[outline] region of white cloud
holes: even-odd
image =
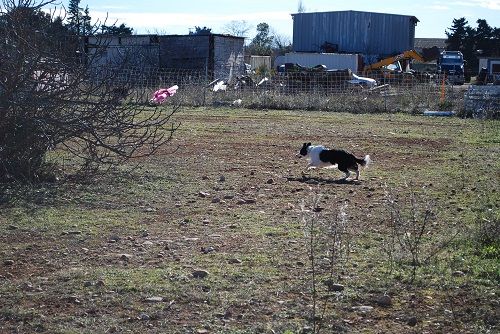
[[[454,4],[463,6],[474,7],[478,6],[484,8],[492,10],[500,10],[500,0],[471,0],[467,1],[455,1],[449,4]]]
[[[107,13],[103,11],[91,11],[90,15],[94,20],[98,19],[102,23],[107,18],[106,22],[108,25],[116,22],[118,24],[124,23],[128,26],[133,28],[136,32],[141,33],[159,31],[171,34],[187,34],[190,28],[197,26],[207,26],[217,33],[219,28],[233,20],[245,20],[251,24],[255,25],[261,22],[272,22],[271,26],[283,24],[288,24],[292,26],[292,19],[289,12],[263,12],[253,13],[231,14],[189,13],[174,13],[170,12],[162,13],[141,13],[117,12]]]
[[[434,4],[434,5],[427,6],[426,8],[433,10],[449,10],[450,8],[450,7],[438,4]]]

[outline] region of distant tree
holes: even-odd
[[[274,30],[272,30],[273,42],[273,51],[274,55],[284,55],[284,54],[292,51],[292,44],[288,36],[283,35],[279,33]]]
[[[298,5],[297,12],[300,13],[305,13],[306,11],[306,9],[304,5],[303,6],[303,1],[301,0],[299,0]]]
[[[257,34],[253,39],[249,45],[248,49],[251,54],[258,55],[271,55],[272,53],[274,38],[270,33],[270,26],[266,23],[259,23],[256,28]]]
[[[89,14],[89,8],[87,5],[81,17],[81,31],[83,36],[86,36],[91,34],[92,30],[91,18]]]
[[[67,21],[67,25],[69,29],[69,31],[77,35],[81,35],[82,33],[82,9],[80,6],[80,1],[82,0],[69,0],[68,8]]]
[[[492,55],[499,56],[500,56],[500,28],[493,28],[493,34],[492,32],[493,38],[493,44],[492,51]]]
[[[223,32],[234,36],[243,37],[247,37],[248,34],[252,27],[247,21],[243,20],[239,21],[235,20],[233,20],[223,26]]]
[[[122,23],[119,27],[114,25],[110,26],[102,25],[100,31],[101,29],[101,34],[106,35],[112,35],[129,36],[133,34],[133,29],[129,27]]]
[[[463,41],[463,44],[460,50],[463,54],[464,58],[466,62],[465,67],[466,72],[477,72],[478,64],[477,52],[475,34],[475,29],[469,26],[466,26],[465,31],[465,37]]]
[[[208,35],[212,34],[211,30],[213,29],[204,26],[204,27],[195,26],[195,30],[194,32],[192,31],[189,32],[189,35]]]
[[[452,27],[446,31],[447,38],[446,43],[447,45],[446,50],[456,50],[462,52],[466,61],[466,70],[470,72],[477,72],[479,63],[478,56],[500,56],[500,32],[498,28],[492,27],[483,19],[478,19],[476,22],[478,27],[474,28],[469,26],[467,21],[464,17],[459,19],[454,19],[452,23]]]
[[[493,33],[494,29],[483,19],[477,19],[477,27],[475,31],[475,35],[476,49],[481,50],[483,55],[487,56],[491,55],[494,47],[493,38]]]
[[[446,42],[447,46],[447,50],[462,50],[464,46],[467,35],[467,31],[468,23],[466,19],[464,17],[457,19],[453,19],[452,27],[445,31],[448,38]]]

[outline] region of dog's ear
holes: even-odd
[[[303,147],[306,147],[307,145],[307,143],[303,143]]]
[[[311,143],[307,143],[306,147],[307,146],[311,146],[312,144]]]

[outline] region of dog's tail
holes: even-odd
[[[365,168],[366,168],[371,164],[371,160],[369,155],[367,155],[362,159],[360,159],[356,158],[356,162]]]

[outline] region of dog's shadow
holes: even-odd
[[[336,179],[327,179],[320,177],[303,175],[300,177],[294,177],[290,176],[286,178],[288,181],[292,181],[304,183],[309,184],[344,184],[357,185],[362,184],[360,180],[354,181],[356,180]]]

